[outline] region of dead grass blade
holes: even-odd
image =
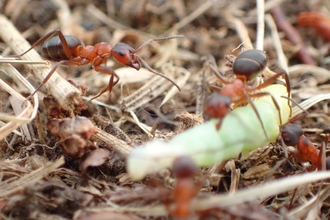
[[[0,113],[0,119],[6,121],[10,121],[4,125],[0,130],[0,140],[4,138],[10,133],[17,129],[17,128],[23,124],[25,124],[30,123],[33,119],[33,115],[34,109],[31,103],[26,101],[26,105],[24,109],[18,116],[14,116],[2,113]],[[0,79],[0,86],[19,100],[21,101],[21,105],[25,100],[25,98],[18,93]]]
[[[38,169],[20,178],[9,183],[5,181],[0,183],[0,197],[4,197],[12,194],[24,188],[37,182],[41,179],[49,174],[54,171],[61,166],[64,165],[64,157],[59,158],[56,162],[50,162],[45,166]]]

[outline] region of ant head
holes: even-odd
[[[188,156],[180,156],[175,159],[173,163],[173,171],[176,177],[179,178],[190,178],[194,176],[197,172],[197,168],[196,164],[193,159]]]
[[[288,125],[284,125],[281,132],[281,136],[284,142],[287,146],[297,146],[299,138],[303,133],[303,129],[302,131],[301,127],[296,124],[286,124]]]
[[[119,62],[127,66],[129,66],[137,70],[141,69],[140,68],[140,65],[135,54],[135,49],[126,44],[122,43],[117,43],[113,49],[112,47],[111,53],[114,58]]]
[[[226,95],[222,95],[216,92],[215,92],[210,95],[206,102],[205,113],[211,118],[221,118],[225,116],[230,110],[231,99],[230,97]]]
[[[245,80],[243,81],[249,81],[254,79],[263,72],[263,71],[266,67],[268,63],[268,58],[264,51],[259,50],[255,49],[251,49],[253,50],[248,50],[241,53],[237,56],[232,66],[233,71],[236,76],[241,79],[244,78]]]
[[[111,55],[117,60],[121,63],[127,66],[129,66],[138,70],[140,69],[141,64],[147,69],[151,72],[164,78],[171,82],[173,85],[177,87],[180,92],[181,88],[172,80],[166,76],[153,70],[142,58],[137,55],[136,56],[136,52],[146,45],[153,41],[160,41],[175,38],[181,38],[184,36],[173,36],[171,37],[155,39],[151,39],[142,44],[139,48],[135,49],[126,44],[122,43],[120,43],[116,44],[114,48],[111,51]]]

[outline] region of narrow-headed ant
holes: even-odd
[[[180,156],[174,160],[173,167],[173,172],[175,176],[178,180],[173,193],[171,200],[175,203],[175,207],[173,210],[168,207],[168,211],[173,218],[178,219],[189,219],[192,214],[190,210],[190,203],[193,198],[197,195],[201,187],[201,183],[195,183],[192,178],[197,174],[197,167],[194,161],[190,157],[186,156]]]
[[[91,64],[95,71],[111,75],[108,86],[102,89],[93,99],[98,97],[107,91],[111,94],[112,88],[119,82],[119,77],[112,68],[100,65],[105,63],[108,57],[112,56],[119,62],[127,66],[129,66],[137,70],[140,69],[141,64],[151,72],[168,80],[181,91],[180,87],[171,79],[162,74],[155,71],[140,57],[135,53],[146,45],[154,41],[159,41],[177,38],[183,38],[183,36],[174,36],[149,40],[144,43],[136,50],[124,43],[118,43],[112,48],[110,44],[105,42],[100,42],[93,46],[85,46],[83,42],[76,37],[63,34],[60,30],[54,30],[45,35],[36,42],[26,51],[19,55],[14,55],[14,57],[21,57],[34,48],[44,43],[41,52],[41,54],[44,58],[55,61],[59,61],[52,69],[40,85],[30,96],[31,97],[45,84],[60,65],[65,65],[74,67]],[[51,38],[49,41],[48,39],[57,33],[58,36]]]
[[[290,123],[283,126],[282,129],[280,137],[283,141],[285,145],[290,146],[296,146],[297,148],[296,152],[293,153],[299,162],[306,162],[310,161],[312,165],[312,169],[315,170],[314,169],[318,168],[318,170],[322,170],[323,158],[321,151],[317,149],[311,141],[303,135],[303,131],[300,126],[294,123]],[[325,148],[326,147],[328,140],[329,135],[327,134],[326,133],[325,138],[323,143]],[[328,160],[327,158],[327,165],[330,161],[329,158]],[[328,166],[327,169],[329,169]]]
[[[218,79],[226,85],[222,88],[215,86],[210,86],[211,90],[217,92],[209,97],[206,103],[205,113],[212,118],[219,118],[219,122],[216,124],[216,128],[220,130],[221,124],[223,119],[231,109],[231,104],[250,103],[260,122],[266,137],[268,137],[258,112],[251,99],[269,95],[278,111],[280,123],[282,126],[282,121],[280,112],[280,108],[273,95],[268,92],[262,92],[252,93],[268,86],[276,80],[280,76],[284,75],[287,86],[288,97],[290,97],[290,84],[288,75],[284,70],[274,75],[258,86],[254,87],[245,84],[246,82],[254,79],[261,74],[268,64],[268,57],[262,50],[252,49],[240,53],[232,63],[232,71],[237,77],[231,82],[225,78],[216,70],[214,66],[209,65],[212,71]]]

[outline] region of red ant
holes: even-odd
[[[214,75],[226,85],[222,88],[215,86],[210,86],[211,90],[217,92],[209,97],[206,103],[205,113],[212,118],[219,118],[219,122],[216,124],[216,128],[220,129],[223,118],[231,111],[231,104],[246,103],[250,103],[260,122],[266,137],[268,138],[259,114],[251,99],[252,98],[256,98],[268,95],[271,96],[273,102],[278,111],[281,126],[282,125],[282,121],[280,113],[280,107],[271,93],[267,92],[260,92],[252,94],[251,93],[264,88],[268,86],[276,80],[280,76],[284,75],[287,86],[288,95],[290,98],[290,83],[288,75],[285,71],[276,74],[268,79],[263,83],[258,86],[254,87],[246,85],[246,82],[254,79],[261,74],[268,64],[268,58],[264,51],[254,49],[241,52],[232,63],[232,71],[237,77],[231,82],[226,79],[211,65],[209,65]]]
[[[144,67],[148,69],[149,71],[166,79],[169,81],[181,91],[180,87],[172,80],[164,75],[155,71],[140,57],[135,53],[146,45],[154,41],[159,41],[177,38],[183,38],[183,36],[174,36],[149,40],[144,43],[136,50],[124,43],[118,43],[112,48],[110,44],[105,42],[100,42],[93,46],[85,46],[83,42],[76,37],[63,34],[60,30],[54,30],[45,35],[36,42],[25,52],[19,55],[14,55],[14,57],[21,57],[34,48],[44,43],[41,52],[41,54],[44,58],[55,61],[59,61],[52,69],[41,84],[29,97],[31,97],[45,84],[60,65],[65,65],[75,67],[85,65],[92,64],[92,68],[96,71],[111,75],[108,86],[102,89],[93,99],[98,97],[107,91],[111,94],[112,88],[118,83],[119,78],[112,68],[100,65],[105,63],[108,57],[113,56],[116,60],[125,65],[133,68],[139,70],[142,62]],[[49,40],[56,32],[58,36],[54,37]]]
[[[303,131],[300,126],[294,123],[285,124],[282,128],[280,139],[284,142],[284,144],[288,146],[297,146],[297,151],[293,153],[297,159],[301,162],[306,162],[310,161],[312,165],[312,169],[314,169],[318,168],[318,170],[322,170],[323,158],[322,153],[322,149],[321,151],[317,149],[311,141],[303,135]],[[323,144],[324,144],[324,148],[326,147],[328,140],[329,134],[326,134],[325,137]],[[330,158],[326,161],[327,165],[330,161]]]
[[[197,195],[201,187],[201,183],[197,184],[191,179],[196,175],[197,171],[197,167],[194,161],[190,157],[186,156],[180,156],[174,160],[173,167],[173,171],[175,176],[178,180],[174,190],[172,199],[175,203],[175,209],[171,210],[167,207],[170,214],[176,219],[187,219],[191,216],[190,207],[190,203],[193,198]]]

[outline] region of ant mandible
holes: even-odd
[[[288,75],[284,70],[274,75],[258,86],[254,87],[245,84],[246,82],[254,79],[261,74],[268,64],[268,57],[262,50],[252,49],[240,53],[232,63],[232,71],[236,77],[232,82],[229,81],[225,78],[210,64],[209,65],[211,70],[219,80],[223,82],[226,85],[222,88],[215,86],[210,86],[210,90],[217,92],[212,94],[206,102],[205,113],[212,118],[219,118],[219,122],[216,124],[216,128],[220,129],[223,118],[231,111],[231,104],[250,103],[259,120],[267,139],[268,137],[258,112],[251,99],[269,95],[278,111],[280,123],[282,127],[282,122],[280,108],[273,95],[268,92],[262,92],[252,93],[266,87],[273,83],[280,76],[284,75],[287,87],[288,97],[290,97],[290,83]]]
[[[45,35],[36,42],[26,51],[19,55],[15,55],[12,57],[21,57],[34,48],[44,43],[40,54],[45,58],[54,61],[59,61],[51,70],[43,81],[39,86],[29,97],[30,98],[45,84],[60,65],[65,65],[75,67],[85,65],[92,64],[92,68],[96,71],[111,75],[108,86],[102,89],[93,99],[98,97],[107,91],[111,94],[112,88],[119,82],[119,77],[112,68],[100,65],[105,63],[108,57],[112,56],[119,62],[127,66],[129,66],[137,70],[140,69],[141,64],[151,72],[168,80],[181,91],[180,87],[171,79],[162,74],[155,71],[140,57],[135,53],[146,45],[154,41],[159,41],[177,38],[184,38],[181,35],[155,39],[151,39],[142,44],[138,49],[134,49],[128,45],[123,43],[118,43],[112,48],[110,44],[105,42],[100,42],[93,46],[85,46],[84,43],[75,36],[65,35],[59,30],[54,30]],[[47,40],[55,34],[59,36],[54,37],[49,40]]]
[[[168,211],[173,218],[177,219],[187,219],[191,217],[190,204],[191,200],[197,195],[201,187],[201,183],[195,183],[192,178],[197,174],[197,167],[195,162],[188,156],[180,156],[174,160],[173,165],[173,172],[175,176],[178,180],[173,193],[173,198],[172,198],[175,203],[175,208],[172,210],[167,206]]]
[[[313,143],[306,137],[303,135],[303,131],[300,126],[294,123],[288,123],[290,124],[283,125],[280,137],[286,146],[296,146],[297,150],[293,153],[299,162],[306,162],[310,161],[312,165],[312,169],[314,170],[317,168],[318,170],[322,170],[323,158],[321,151],[317,149]],[[326,134],[323,143],[325,148],[327,145],[329,134]],[[326,162],[327,164],[330,162],[330,158],[328,158]],[[329,167],[326,168],[329,169]]]

